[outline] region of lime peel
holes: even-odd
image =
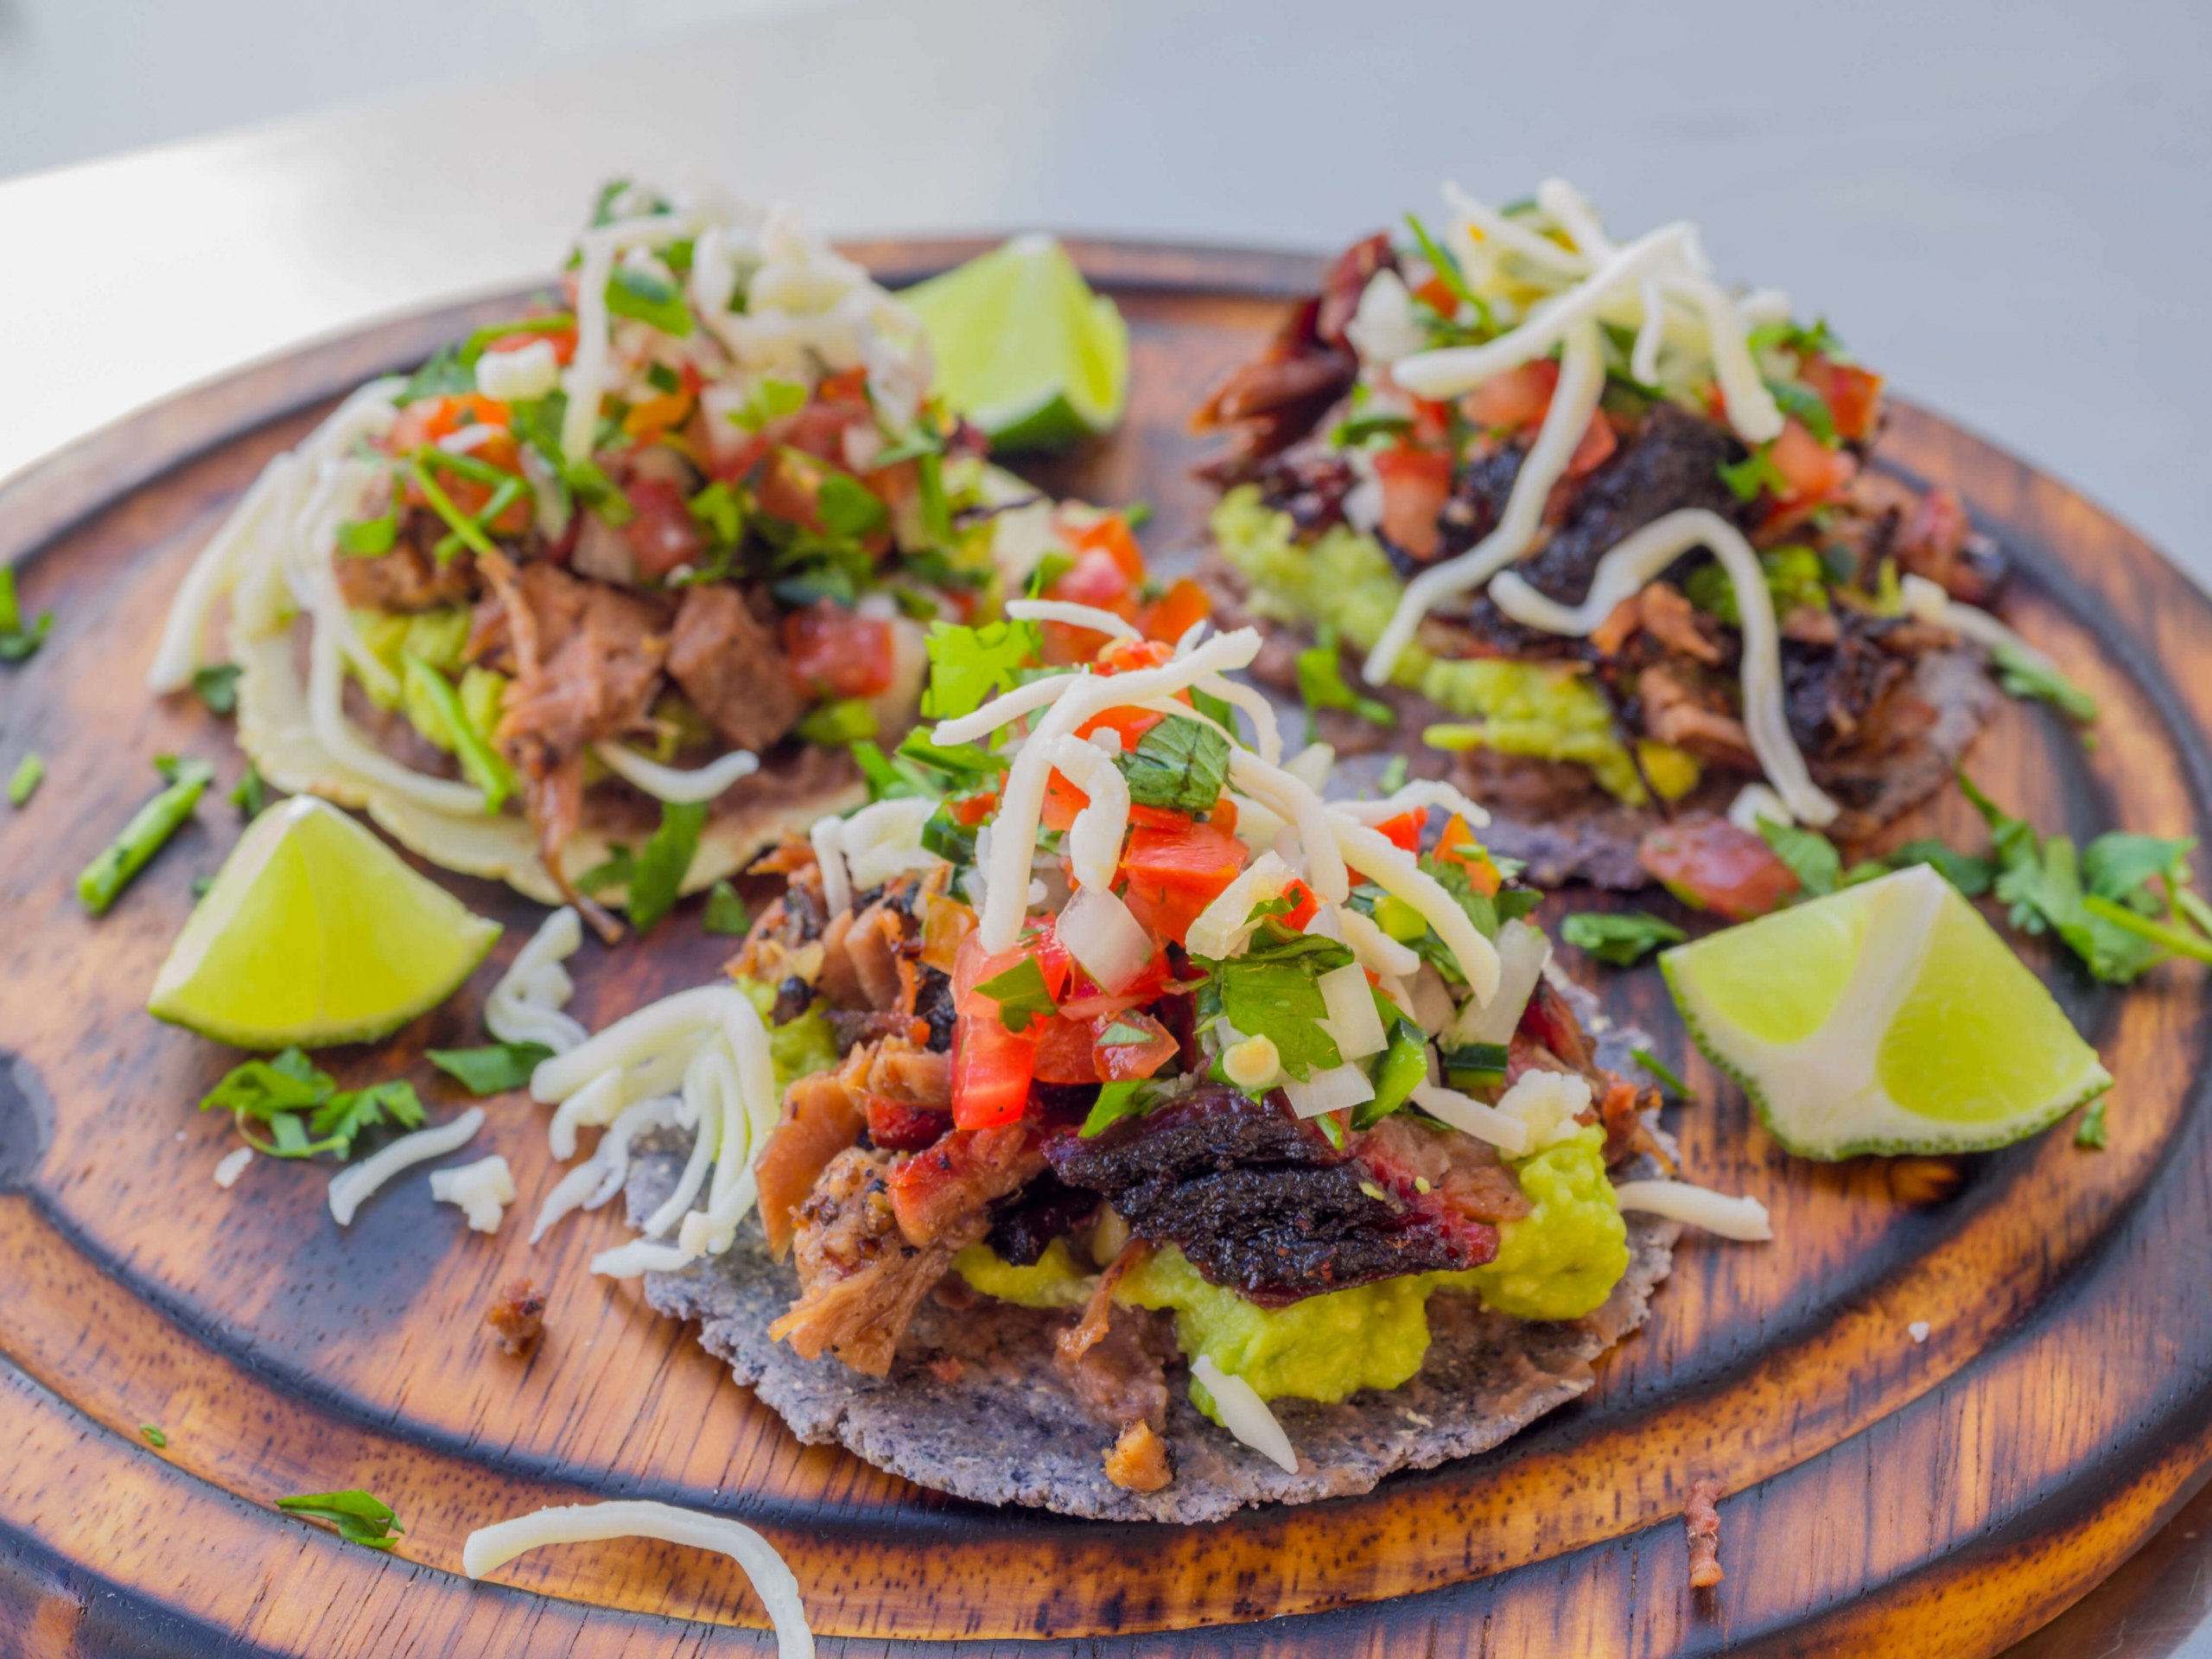
[[[1921,865],[1667,951],[1660,963],[1690,1033],[1713,1064],[1743,1085],[1776,1140],[1799,1155],[1829,1160],[1864,1154],[1936,1154],[1996,1148],[2040,1131],[2111,1086],[2112,1079],[2043,985],[1973,907],[1931,868]]]
[[[343,812],[311,796],[300,796],[259,817],[243,836],[180,935],[157,977],[148,1007],[155,1016],[221,1042],[248,1049],[315,1048],[381,1038],[448,997],[480,963],[502,931],[410,868],[375,834]]]

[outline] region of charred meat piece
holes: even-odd
[[[350,607],[397,613],[416,613],[452,606],[471,604],[480,589],[472,556],[465,548],[441,563],[411,537],[398,540],[390,553],[371,557],[340,556],[334,566],[341,594]]]
[[[1746,505],[1738,500],[1718,474],[1720,465],[1742,459],[1742,447],[1726,429],[1669,403],[1655,404],[1638,432],[1580,482],[1557,531],[1516,569],[1540,592],[1565,604],[1578,605],[1586,599],[1599,559],[1630,532],[1674,511],[1703,507],[1738,525],[1748,523]]]
[[[992,1203],[1015,1192],[1046,1167],[1044,1155],[1033,1146],[1027,1127],[1019,1122],[976,1130],[956,1129],[928,1148],[902,1161],[892,1178],[890,1188],[896,1220],[907,1242],[918,1245],[931,1244]]]
[[[785,1093],[781,1119],[761,1149],[754,1166],[763,1230],[772,1253],[779,1259],[792,1242],[798,1211],[832,1160],[855,1143],[866,1122],[865,1111],[855,1091],[846,1080],[850,1065],[836,1072],[797,1079]]]
[[[668,671],[696,709],[719,734],[735,747],[760,751],[783,737],[805,712],[810,701],[793,681],[776,633],[755,618],[742,593],[723,583],[702,583],[688,588],[676,617],[668,652]]]
[[[485,1321],[499,1338],[505,1352],[510,1356],[523,1356],[543,1334],[546,1298],[528,1279],[518,1278],[505,1284],[486,1313]]]
[[[550,563],[533,562],[518,570],[502,557],[488,556],[480,562],[503,607],[518,673],[507,692],[499,736],[509,756],[534,777],[598,739],[615,736],[643,726],[658,686],[668,647],[659,613],[652,604],[636,595],[575,578]]]
[[[1859,741],[1878,704],[1905,678],[1906,667],[1878,645],[1878,630],[1870,629],[1854,613],[1838,617],[1838,636],[1832,645],[1785,639],[1781,648],[1785,709],[1794,739],[1811,759],[1827,758]]]
[[[1105,1456],[1105,1471],[1110,1483],[1126,1490],[1151,1493],[1163,1489],[1174,1479],[1170,1445],[1147,1423],[1141,1421],[1130,1423]]]
[[[1103,1194],[1141,1239],[1176,1244],[1201,1274],[1262,1306],[1278,1306],[1306,1296],[1407,1273],[1465,1268],[1491,1259],[1497,1249],[1496,1229],[1465,1217],[1429,1197],[1409,1202],[1392,1193],[1352,1152],[1332,1147],[1314,1124],[1299,1120],[1275,1096],[1256,1103],[1234,1090],[1204,1089],[1144,1118],[1125,1120],[1090,1142],[1065,1130],[1048,1138],[1046,1153],[1063,1181]]]
[[[1084,1408],[1100,1422],[1116,1428],[1133,1424],[1156,1430],[1165,1427],[1168,1399],[1162,1358],[1146,1340],[1151,1316],[1141,1310],[1115,1309],[1106,1330],[1077,1357],[1056,1351],[1054,1366]]]
[[[1692,1482],[1683,1516],[1689,1558],[1689,1582],[1694,1589],[1709,1589],[1720,1584],[1726,1577],[1718,1560],[1719,1522],[1716,1503],[1723,1490],[1718,1479],[1701,1478]]]
[[[1416,1204],[1431,1196],[1469,1221],[1493,1224],[1524,1217],[1534,1211],[1510,1173],[1503,1168],[1493,1147],[1462,1134],[1438,1132],[1401,1116],[1392,1116],[1358,1139],[1354,1147],[1376,1178],[1403,1202]]]
[[[802,1286],[801,1299],[770,1326],[770,1338],[786,1341],[809,1360],[828,1354],[856,1370],[879,1377],[888,1373],[896,1348],[923,1296],[943,1277],[957,1251],[982,1237],[988,1219],[980,1210],[961,1219],[926,1247],[909,1243],[900,1232],[890,1191],[891,1154],[851,1148],[836,1154],[798,1211],[795,1257]]]
[[[866,1127],[870,1141],[878,1147],[887,1151],[921,1152],[933,1146],[951,1129],[951,1114],[874,1094],[865,1098]]]
[[[1024,1187],[1016,1202],[998,1216],[987,1241],[993,1251],[1007,1262],[1019,1266],[1034,1266],[1052,1240],[1071,1232],[1097,1210],[1101,1199],[1096,1192],[1067,1185],[1048,1169]]]

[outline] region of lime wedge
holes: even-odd
[[[1030,233],[901,294],[925,326],[937,364],[938,386],[952,409],[983,430],[1000,451],[1056,448],[1109,430],[1125,410],[1128,367],[1128,326],[1110,300],[1092,293],[1061,244],[1052,236]]]
[[[1934,1154],[1997,1147],[2042,1130],[2113,1082],[2040,982],[1973,906],[1931,868],[1922,865],[1665,951],[1660,963],[1688,1029],[1711,1061],[1742,1083],[1772,1135],[1795,1154],[1827,1160],[1862,1154]]]
[[[158,976],[148,1007],[154,1015],[224,1043],[247,1049],[314,1048],[380,1038],[447,998],[479,964],[502,931],[413,870],[367,828],[315,797],[298,796],[264,813],[246,831],[187,924]]]

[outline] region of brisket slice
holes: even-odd
[[[1427,1194],[1401,1197],[1354,1153],[1332,1147],[1315,1124],[1297,1119],[1277,1095],[1255,1102],[1233,1090],[1208,1088],[1172,1103],[1147,1117],[1123,1121],[1090,1141],[1064,1130],[1047,1139],[1045,1154],[1063,1182],[1105,1196],[1140,1238],[1176,1244],[1203,1276],[1262,1306],[1281,1306],[1308,1296],[1413,1273],[1463,1269],[1492,1259],[1498,1242],[1495,1228],[1470,1219]]]
[[[783,650],[773,632],[754,616],[743,594],[726,583],[702,583],[687,588],[675,620],[668,655],[668,671],[696,709],[731,745],[756,751],[763,750],[786,734],[805,711],[810,701],[791,679]]]

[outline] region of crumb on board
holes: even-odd
[[[1716,1503],[1723,1490],[1719,1481],[1708,1477],[1693,1480],[1683,1516],[1689,1554],[1689,1581],[1693,1588],[1706,1589],[1720,1584],[1725,1575],[1718,1560],[1719,1522]]]
[[[1928,1338],[1931,1328],[1928,1321],[1923,1320],[1916,1320],[1908,1325],[1908,1332],[1915,1344],[1923,1344]]]
[[[949,1386],[957,1382],[965,1372],[964,1362],[955,1355],[940,1354],[927,1362],[926,1368],[931,1376],[940,1383]]]
[[[518,1278],[505,1286],[485,1315],[486,1322],[499,1336],[505,1352],[511,1356],[523,1355],[543,1332],[546,1298],[529,1280]]]
[[[1142,1418],[1131,1421],[1104,1455],[1105,1471],[1110,1482],[1125,1490],[1149,1493],[1166,1488],[1174,1477],[1168,1444]]]

